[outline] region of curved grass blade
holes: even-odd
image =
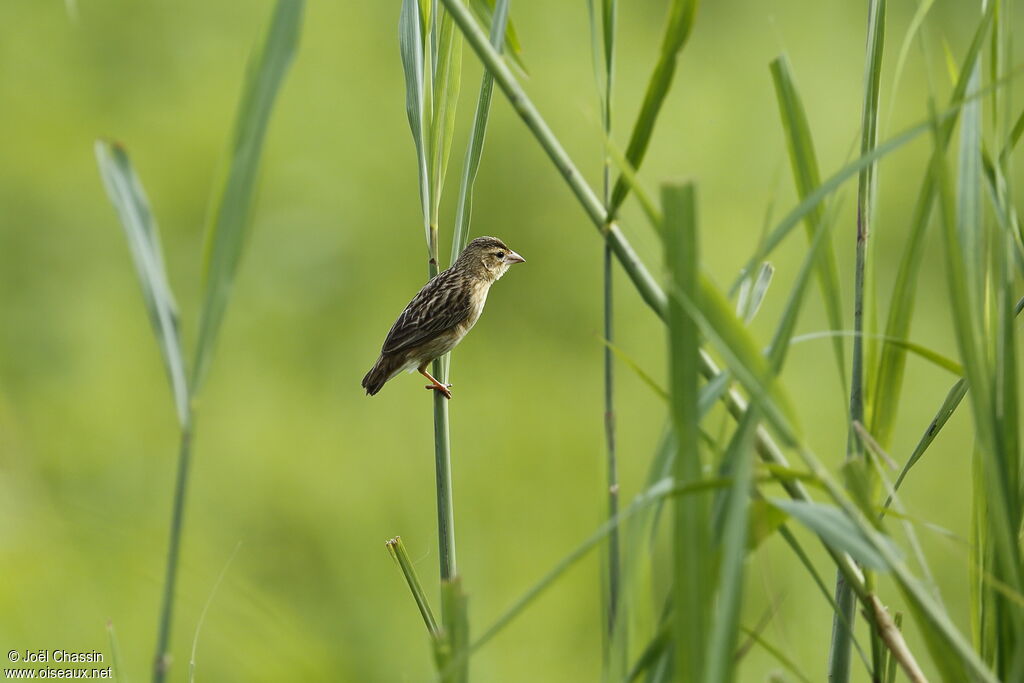
[[[816,534],[828,545],[836,550],[847,553],[864,566],[883,571],[890,570],[889,562],[876,548],[873,542],[865,537],[858,527],[837,507],[825,504],[773,498],[768,501],[788,514]]]
[[[893,80],[890,97],[890,102],[886,117],[887,127],[892,115],[893,108],[896,100],[896,94],[900,92],[900,86],[906,62],[913,39],[917,36],[929,11],[934,4],[934,0],[921,0],[918,5],[902,40],[895,65]]]
[[[637,495],[630,504],[615,517],[608,520],[600,526],[587,538],[568,554],[518,599],[489,627],[469,646],[470,655],[492,639],[517,617],[553,583],[607,537],[614,528],[626,521],[640,511],[658,501],[670,496],[688,496],[729,486],[731,481],[723,479],[706,479],[697,483],[677,485],[670,478],[666,478]]]
[[[200,316],[199,333],[194,360],[191,389],[194,395],[198,392],[207,372],[217,336],[222,323],[250,222],[256,183],[263,143],[275,100],[297,49],[303,12],[304,0],[278,0],[262,43],[250,59],[243,92],[239,104],[224,178],[216,194],[208,222],[205,261],[205,292]]]
[[[430,183],[432,204],[430,218],[432,228],[437,226],[440,202],[453,140],[457,105],[461,88],[462,34],[456,31],[451,15],[442,8],[438,8],[439,21],[437,50],[432,90],[433,94],[429,141],[431,178]]]
[[[910,232],[905,244],[891,298],[884,335],[890,339],[905,339],[909,334],[914,312],[917,280],[924,253],[924,242],[936,189],[933,172],[929,169],[917,197],[912,215]],[[883,447],[888,447],[897,417],[906,359],[905,349],[886,341],[882,346],[869,407],[868,428]],[[945,151],[960,113],[959,106],[967,100],[967,76],[977,64],[992,17],[991,6],[977,26],[970,46],[964,59],[960,77],[950,98],[951,115],[942,121],[940,129],[940,148]]]
[[[795,662],[788,657],[782,650],[773,646],[754,630],[741,626],[743,633],[754,642],[758,644],[786,669],[804,683],[810,683],[809,679],[800,671]]]
[[[803,200],[821,183],[815,151],[805,111],[785,56],[781,56],[772,61],[770,66],[780,113],[786,133],[789,152],[798,197]],[[831,329],[836,330],[841,329],[843,320],[837,263],[830,237],[826,236],[826,243],[817,264],[817,275]],[[823,207],[819,204],[811,208],[804,218],[808,240],[812,240],[817,226],[826,219]],[[840,380],[845,392],[846,374],[843,343],[841,339],[835,338],[833,345]]]
[[[889,337],[885,335],[867,335],[860,335],[892,344],[914,354],[938,367],[955,375],[963,375],[963,366],[958,362],[934,350],[917,343],[904,339]],[[857,337],[857,333],[850,331],[823,331],[819,332],[809,333],[793,337],[790,343],[795,344],[838,335],[842,336]]]
[[[526,68],[522,60],[522,46],[512,20],[507,20],[503,31],[497,34],[499,41],[503,32],[504,36],[503,45],[505,51],[525,74]],[[494,0],[470,0],[470,7],[484,25],[492,27],[491,31],[493,36],[493,27],[497,13],[498,2]],[[501,50],[497,42],[493,42],[497,49]]]
[[[667,391],[657,383],[657,381],[650,375],[628,354],[620,348],[607,340],[603,340],[605,345],[613,352],[615,356],[637,375],[637,376],[653,393],[666,402],[669,401],[669,395]]]
[[[733,482],[731,487],[725,491],[718,572],[715,610],[707,643],[706,665],[703,681],[724,683],[733,679],[743,587],[744,565],[748,552],[750,491],[753,480],[753,441],[760,416],[757,402],[750,405],[732,437],[723,460],[723,469]]]
[[[430,236],[429,216],[430,212],[430,198],[429,177],[427,168],[427,146],[424,130],[424,73],[422,36],[425,25],[421,16],[421,8],[418,0],[403,0],[399,17],[399,42],[406,89],[406,111],[414,143],[416,153],[422,216],[425,224],[425,236],[429,244]]]
[[[779,384],[774,381],[768,361],[759,351],[748,329],[735,315],[729,302],[724,296],[707,278],[702,276],[698,283],[698,300],[694,301],[678,288],[670,290],[670,301],[678,301],[687,314],[693,318],[701,332],[724,357],[728,368],[743,386],[761,402],[766,417],[785,444],[792,445],[798,442],[798,431],[791,403]]]
[[[195,683],[195,678],[198,644],[201,631],[206,618],[207,613],[217,593],[219,588],[225,577],[241,546],[240,540],[235,547],[221,571],[211,590],[210,594],[205,602],[198,618],[193,638],[189,664],[189,683]]]
[[[971,402],[976,434],[976,493],[975,508],[981,537],[976,547],[991,547],[991,555],[987,554],[981,566],[992,565],[992,574],[1016,592],[1020,592],[1022,582],[1017,534],[1020,518],[1014,502],[1018,492],[1007,490],[1008,478],[1002,469],[1008,455],[1003,449],[998,432],[999,422],[994,412],[992,377],[986,351],[989,347],[983,320],[974,303],[981,292],[982,283],[977,281],[978,253],[983,251],[981,225],[971,224],[974,209],[980,208],[977,196],[980,192],[980,107],[965,109],[961,140],[962,157],[955,200],[949,184],[944,156],[938,153],[941,147],[940,130],[935,126],[936,153],[933,158],[939,193],[947,269],[957,342],[971,389]],[[1021,611],[1010,609],[999,627],[999,640],[1009,637],[1019,643],[1024,628]],[[971,89],[975,89],[980,80],[980,67],[976,65],[970,74]],[[989,632],[982,632],[982,650],[987,654],[992,652]],[[995,662],[997,673],[1006,677],[1008,660],[1002,659]],[[993,595],[994,605],[1000,601]]]
[[[641,184],[635,170],[612,140],[606,136],[605,145],[608,158],[618,167],[620,174],[620,179],[628,185],[630,191],[638,201],[645,216],[660,238],[663,219],[661,213],[650,196]]]
[[[129,678],[124,674],[123,662],[119,642],[112,621],[108,621],[106,625],[108,634],[111,656],[111,663],[112,679],[121,683],[129,683]]]
[[[763,262],[755,278],[743,280],[737,296],[736,313],[747,323],[751,322],[758,312],[773,278],[775,269],[770,262]]]
[[[451,251],[450,263],[454,263],[468,241],[472,209],[474,187],[481,160],[489,116],[493,87],[493,75],[485,68],[482,77],[475,115],[469,137],[460,185],[458,205]],[[490,40],[497,51],[501,52],[501,37],[508,18],[509,0],[497,0],[491,25]]]
[[[101,140],[95,143],[95,155],[106,191],[119,216],[131,254],[151,324],[158,343],[171,388],[179,422],[184,428],[190,421],[189,391],[187,386],[185,365],[180,341],[177,309],[167,278],[158,229],[147,198],[126,151],[120,144]]]
[[[643,160],[661,108],[671,86],[676,68],[678,56],[687,41],[692,29],[699,0],[673,0],[669,15],[658,61],[648,83],[643,102],[634,125],[625,156],[632,168],[638,169]],[[629,186],[620,175],[615,184],[607,212],[609,220],[613,220],[629,191]]]

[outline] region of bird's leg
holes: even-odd
[[[441,383],[426,370],[426,366],[421,367],[417,371],[433,383],[425,386],[426,389],[435,390],[439,392],[448,399],[451,399],[452,395],[450,389],[451,385],[446,385]]]

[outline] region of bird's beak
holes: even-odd
[[[511,251],[507,254],[506,259],[509,264],[521,263],[526,261],[524,257],[513,251]]]

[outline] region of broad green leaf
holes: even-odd
[[[468,241],[472,210],[474,186],[481,160],[489,116],[493,87],[493,75],[485,68],[482,77],[475,115],[468,141],[461,179],[450,263],[454,263]],[[508,16],[509,0],[497,0],[490,35],[491,42],[497,51],[501,52],[501,38]]]
[[[197,393],[205,377],[227,306],[249,225],[263,143],[275,100],[297,49],[303,12],[303,0],[278,0],[262,43],[251,58],[242,95],[239,104],[224,176],[216,193],[208,221],[205,266],[205,289],[199,325],[199,334],[194,361],[191,391]]]
[[[712,559],[706,551],[711,546],[710,509],[708,497],[699,495],[677,499],[673,539],[674,551],[674,584],[676,662],[688,680],[699,681],[704,673],[714,584],[712,576]],[[667,314],[671,414],[677,441],[674,476],[678,483],[695,483],[703,481],[703,472],[699,445],[698,383],[699,379],[698,332],[694,317],[681,303],[681,298],[670,298]],[[696,190],[692,183],[662,185],[662,198],[666,268],[672,290],[691,300],[696,299],[699,281]]]
[[[890,569],[889,563],[883,555],[879,553],[870,540],[866,538],[860,529],[838,508],[834,506],[818,503],[773,498],[768,501],[818,535],[825,544],[838,551],[847,553],[862,565],[885,572]]]
[[[821,183],[817,160],[806,114],[785,56],[779,56],[770,65],[780,113],[786,133],[788,148],[798,196],[805,200]],[[841,291],[838,278],[838,268],[830,237],[826,234],[821,256],[816,263],[818,279],[831,329],[838,330],[843,328],[843,318],[841,302]],[[820,203],[809,210],[804,219],[808,240],[813,240],[816,228],[827,219]],[[842,339],[834,338],[833,345],[841,386],[846,387],[846,370]]]
[[[167,278],[158,229],[147,198],[126,151],[120,144],[97,140],[95,144],[95,152],[100,172],[107,194],[118,213],[131,254],[150,320],[168,376],[179,422],[184,428],[190,421],[189,391],[187,386],[185,364],[180,342],[177,309]]]
[[[672,83],[679,54],[691,33],[699,0],[673,0],[667,21],[658,61],[648,83],[643,102],[634,125],[626,152],[626,158],[632,168],[638,169],[643,161],[658,115]],[[613,189],[608,212],[609,219],[614,217],[628,193],[628,185],[620,175]]]

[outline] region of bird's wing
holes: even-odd
[[[382,354],[393,354],[421,344],[436,335],[457,325],[469,316],[471,309],[471,298],[470,291],[459,278],[451,277],[446,271],[429,281],[412,300],[399,317],[390,330],[382,348]]]

